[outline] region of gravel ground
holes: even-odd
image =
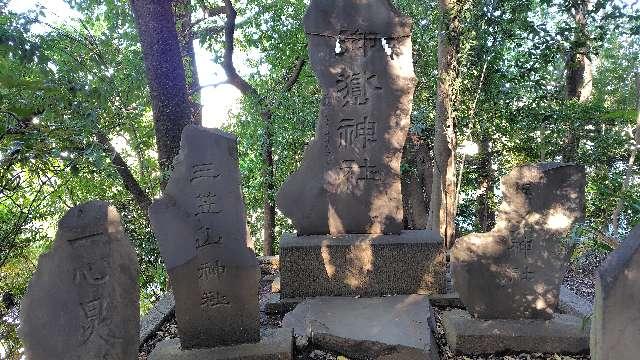
[[[437,343],[440,349],[441,360],[589,360],[589,355],[580,355],[570,356],[553,354],[525,353],[511,353],[476,356],[457,356],[452,354],[446,342],[440,316],[448,308],[434,308],[437,325],[434,334]],[[593,277],[595,271],[600,265],[606,256],[599,254],[589,253],[581,257],[572,264],[564,280],[564,285],[588,301],[592,302],[595,294]],[[174,338],[178,336],[176,323],[173,319],[167,323],[149,340],[141,348],[138,360],[147,360],[148,355],[157,343],[167,338]],[[315,349],[298,340],[295,358],[297,360],[349,360],[343,356]],[[271,291],[271,282],[278,275],[276,270],[262,266],[262,279],[260,283],[260,306],[262,310]],[[261,332],[280,327],[283,316],[269,316],[263,312],[260,312]]]

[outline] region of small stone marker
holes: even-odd
[[[134,250],[123,230],[118,212],[106,202],[94,201],[73,208],[60,220],[56,237],[52,250],[40,257],[37,270],[29,285],[28,291],[21,304],[21,322],[19,332],[25,346],[26,357],[30,360],[77,360],[94,359],[117,360],[134,360],[138,357],[139,308],[138,265]]]
[[[256,343],[260,340],[258,294],[258,265],[248,237],[244,204],[240,188],[240,177],[235,137],[217,130],[188,126],[183,130],[180,153],[174,161],[174,168],[163,199],[155,201],[150,210],[151,221],[172,283],[176,304],[176,316],[182,349],[208,348],[245,343]]]
[[[309,41],[310,60],[322,88],[324,96],[314,140],[308,145],[301,168],[290,177],[279,192],[277,201],[279,209],[293,221],[299,235],[348,234],[399,234],[403,228],[403,218],[400,169],[402,153],[410,121],[413,94],[416,81],[412,63],[411,19],[401,15],[388,0],[312,0],[303,21]]]
[[[591,360],[637,360],[640,356],[640,225],[631,232],[626,240],[607,259],[600,269],[596,278],[596,296],[591,331]]]
[[[427,296],[418,295],[371,298],[321,297],[305,300],[283,318],[283,326],[294,328],[297,337],[307,336],[314,347],[343,354],[352,359],[370,359],[435,360],[439,359],[437,345],[430,329],[436,325]]]
[[[526,318],[551,319],[558,305],[560,288],[573,247],[568,237],[573,226],[583,217],[585,180],[585,169],[580,166],[549,163],[539,165],[518,167],[503,179],[503,202],[500,208],[497,225],[491,232],[465,236],[457,240],[451,252],[451,265],[454,285],[467,309],[472,314],[483,319],[522,319]]]

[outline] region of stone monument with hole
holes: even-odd
[[[633,230],[625,241],[611,254],[600,268],[596,277],[596,299],[591,324],[591,338],[590,351],[592,360],[634,360],[640,358],[640,225]]]
[[[261,338],[258,299],[259,270],[247,229],[245,209],[240,187],[236,137],[217,130],[188,125],[183,131],[180,152],[174,161],[174,168],[163,198],[155,201],[150,210],[150,217],[171,282],[175,298],[175,309],[179,338],[161,342],[150,355],[150,360],[187,359],[290,359],[292,350],[292,330],[281,329],[270,335]]]
[[[319,296],[374,296],[442,292],[444,285],[444,252],[441,237],[430,231],[403,231],[403,212],[400,165],[412,108],[412,99],[416,82],[412,60],[411,19],[399,13],[388,0],[357,1],[353,0],[315,0],[310,3],[304,19],[304,26],[308,38],[310,62],[322,89],[323,98],[314,138],[307,147],[301,167],[289,177],[278,193],[277,202],[279,209],[292,221],[298,233],[284,235],[280,242],[281,276],[281,294],[283,298],[301,298]]]
[[[60,220],[53,248],[39,258],[37,270],[29,285],[27,293],[21,304],[19,333],[24,344],[26,357],[31,360],[82,360],[86,359],[125,360],[138,359],[139,308],[138,265],[135,252],[123,230],[118,212],[106,202],[94,201],[73,208]]]
[[[467,310],[449,310],[442,315],[448,342],[455,352],[475,354],[501,352],[506,350],[551,353],[580,353],[588,350],[588,332],[584,327],[584,319],[557,312],[560,289],[574,245],[571,234],[573,227],[583,218],[586,176],[584,168],[577,165],[547,163],[517,167],[502,180],[503,201],[499,210],[496,227],[487,233],[471,234],[458,239],[451,251],[451,268],[454,286]]]

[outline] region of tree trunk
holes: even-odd
[[[494,209],[492,207],[494,196],[493,190],[494,190],[495,177],[493,172],[492,163],[491,143],[488,135],[483,135],[479,143],[478,161],[477,170],[479,181],[479,194],[477,197],[477,219],[479,226],[481,232],[489,232],[495,225],[496,217]]]
[[[192,18],[191,0],[178,0],[176,3],[176,15],[178,32],[183,62],[186,72],[187,93],[188,93],[192,114],[192,123],[196,125],[202,125],[202,116],[201,93],[200,85],[196,61],[194,45],[194,38]]]
[[[455,130],[456,122],[455,113],[453,107],[456,100],[456,84],[458,80],[458,55],[461,32],[460,20],[458,14],[462,7],[460,3],[453,0],[440,0],[439,5],[441,16],[441,21],[438,45],[438,76],[435,129],[433,182],[430,207],[429,220],[431,229],[438,232],[443,238],[447,248],[451,247],[455,240],[456,182],[455,153],[457,142]]]
[[[590,0],[575,0],[574,5],[573,12],[576,28],[573,40],[567,58],[565,68],[565,95],[567,100],[576,100],[580,102],[587,102],[591,97],[593,88],[592,77],[592,64],[590,58],[589,38],[587,26],[587,13]],[[572,126],[570,126],[565,142],[564,150],[562,156],[564,162],[575,162],[576,160],[580,142],[579,131]]]
[[[146,74],[150,90],[155,128],[159,164],[164,173],[162,185],[164,187],[174,158],[179,152],[182,129],[191,122],[191,109],[187,93],[185,75],[181,54],[179,41],[170,0],[130,0],[142,48]]]
[[[635,77],[637,94],[637,117],[636,126],[634,130],[634,145],[632,149],[621,191],[617,204],[612,216],[611,225],[611,234],[613,237],[617,237],[619,230],[619,220],[624,204],[624,194],[629,188],[634,171],[635,161],[638,153],[638,149],[640,146],[640,73],[636,73]]]
[[[429,203],[432,184],[433,170],[433,160],[431,156],[431,148],[428,143],[414,134],[409,134],[403,153],[403,162],[408,169],[402,173],[402,188],[403,202],[404,224],[406,229],[411,230],[416,230],[428,228]]]
[[[274,255],[275,225],[275,217],[276,213],[275,208],[274,194],[275,190],[274,177],[275,179],[272,147],[271,124],[271,115],[265,117],[265,130],[263,142],[263,159],[265,163],[264,172],[263,208],[264,212],[263,239],[263,255],[270,256]]]

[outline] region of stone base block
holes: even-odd
[[[281,299],[279,294],[275,293],[269,294],[264,305],[264,312],[269,315],[284,314],[289,312],[293,310],[303,299]]]
[[[431,231],[420,230],[418,231],[405,231],[398,235],[369,235],[351,234],[338,236],[322,235],[306,236],[284,235],[280,243],[280,259],[281,293],[283,298],[301,298],[323,296],[359,296],[370,297],[386,295],[399,295],[443,293],[446,285],[446,274],[445,251],[440,236]]]
[[[570,354],[586,353],[589,349],[589,331],[584,326],[582,319],[570,315],[556,314],[552,320],[485,320],[473,318],[469,313],[463,310],[457,309],[443,313],[442,320],[449,346],[454,353],[473,354],[481,354],[498,353],[507,351]]]
[[[297,337],[307,336],[314,347],[346,355],[349,359],[372,360],[439,360],[437,345],[432,333],[435,323],[428,300],[426,296],[412,295],[410,296],[392,296],[377,298],[321,297],[305,300],[283,318],[283,326],[293,328]]]
[[[172,339],[163,341],[158,344],[149,357],[149,360],[289,360],[293,359],[293,334],[292,329],[278,329],[269,336],[263,338],[260,343],[252,344],[242,344],[233,346],[205,349],[181,350],[179,339]]]

